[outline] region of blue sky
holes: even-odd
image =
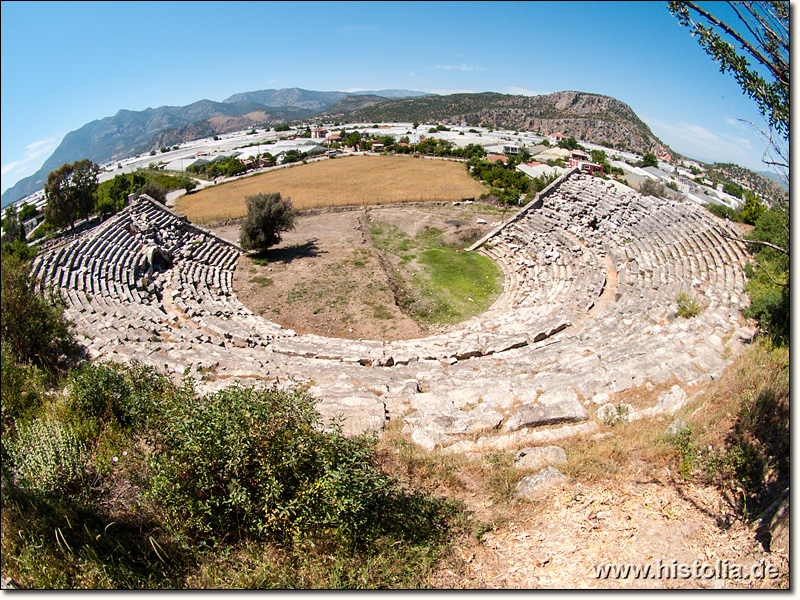
[[[167,105],[185,105],[201,99],[220,101],[237,92],[289,87],[326,91],[398,88],[440,93],[493,91],[528,95],[573,90],[610,95],[630,105],[660,139],[679,153],[705,161],[733,162],[755,170],[767,170],[760,162],[765,147],[751,126],[737,121],[737,117],[764,124],[752,101],[745,97],[731,75],[724,74],[669,12],[664,2],[3,2],[1,18],[2,112],[2,191],[38,169],[67,133],[91,121],[114,115],[120,109],[136,110]]]

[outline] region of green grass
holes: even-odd
[[[461,246],[444,245],[442,231],[432,228],[427,228],[415,236],[410,236],[395,226],[383,223],[374,223],[371,228],[373,243],[383,253],[397,258],[398,268],[394,274],[398,287],[398,301],[408,314],[422,323],[438,326],[454,324],[480,313],[489,308],[502,289],[502,274],[492,260],[477,253],[465,252]]]
[[[258,276],[250,279],[251,282],[259,285],[263,287],[269,286],[273,284],[273,280],[274,279],[262,276]]]

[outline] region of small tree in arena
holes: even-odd
[[[254,196],[249,196],[245,198],[248,210],[247,216],[240,233],[240,243],[243,249],[261,251],[279,243],[281,239],[281,234],[294,228],[297,212],[293,206],[290,198],[282,199],[280,193],[261,193]]]

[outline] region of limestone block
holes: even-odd
[[[518,484],[516,490],[516,495],[519,497],[536,498],[540,497],[550,488],[556,484],[564,481],[568,478],[554,467],[548,467],[534,475],[523,478]]]
[[[415,379],[407,379],[400,382],[389,386],[389,392],[393,394],[404,395],[409,395],[417,394],[421,392],[419,381]]]
[[[617,410],[615,406],[611,403],[607,403],[599,408],[595,413],[595,417],[603,423],[610,424],[617,420],[619,415]]]
[[[374,393],[358,390],[351,394],[336,398],[327,398],[320,401],[315,408],[322,417],[326,428],[335,423],[340,423],[342,427],[342,433],[346,435],[357,435],[366,431],[380,432],[385,426],[386,418],[386,406]]]
[[[514,460],[514,467],[518,469],[539,469],[546,466],[567,464],[567,455],[565,450],[556,446],[549,446],[545,447],[530,447],[520,449]]]
[[[404,433],[412,432],[416,429],[423,429],[443,435],[454,435],[474,433],[482,430],[496,427],[502,421],[503,416],[486,404],[480,404],[471,410],[461,410],[450,404],[448,405],[430,405],[420,409],[405,418],[406,424],[403,429]]]
[[[548,392],[542,395],[536,404],[524,405],[516,414],[512,415],[503,427],[503,431],[509,432],[518,430],[524,427],[534,427],[565,422],[574,422],[588,419],[588,413],[578,400],[577,396],[574,391],[568,390],[561,392]]]
[[[769,524],[770,540],[770,544],[769,548],[771,552],[782,550],[786,551],[788,556],[790,541],[789,496],[781,504]]]
[[[669,391],[660,393],[656,407],[663,411],[663,412],[674,413],[685,405],[688,399],[687,393],[678,385],[674,385]]]
[[[685,420],[680,417],[678,417],[669,425],[665,431],[665,436],[675,436],[688,427],[688,425]]]

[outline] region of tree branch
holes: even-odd
[[[713,24],[719,27],[729,35],[735,39],[741,44],[743,49],[747,50],[754,58],[760,62],[771,71],[775,78],[783,83],[785,71],[776,67],[751,44],[729,26],[715,17],[710,13],[706,11],[693,2],[686,1],[681,3],[704,17]],[[697,28],[697,24],[692,21],[693,25]]]
[[[742,238],[734,236],[728,234],[723,231],[719,232],[724,238],[740,242],[747,244],[755,244],[764,246],[769,247],[787,256],[791,255],[790,254],[789,250],[786,249],[772,243],[759,240],[755,240]]]
[[[774,284],[781,287],[789,287],[789,283],[782,283],[775,280],[766,268],[762,265],[754,258],[752,258],[752,262],[756,264],[769,278],[772,282]]]

